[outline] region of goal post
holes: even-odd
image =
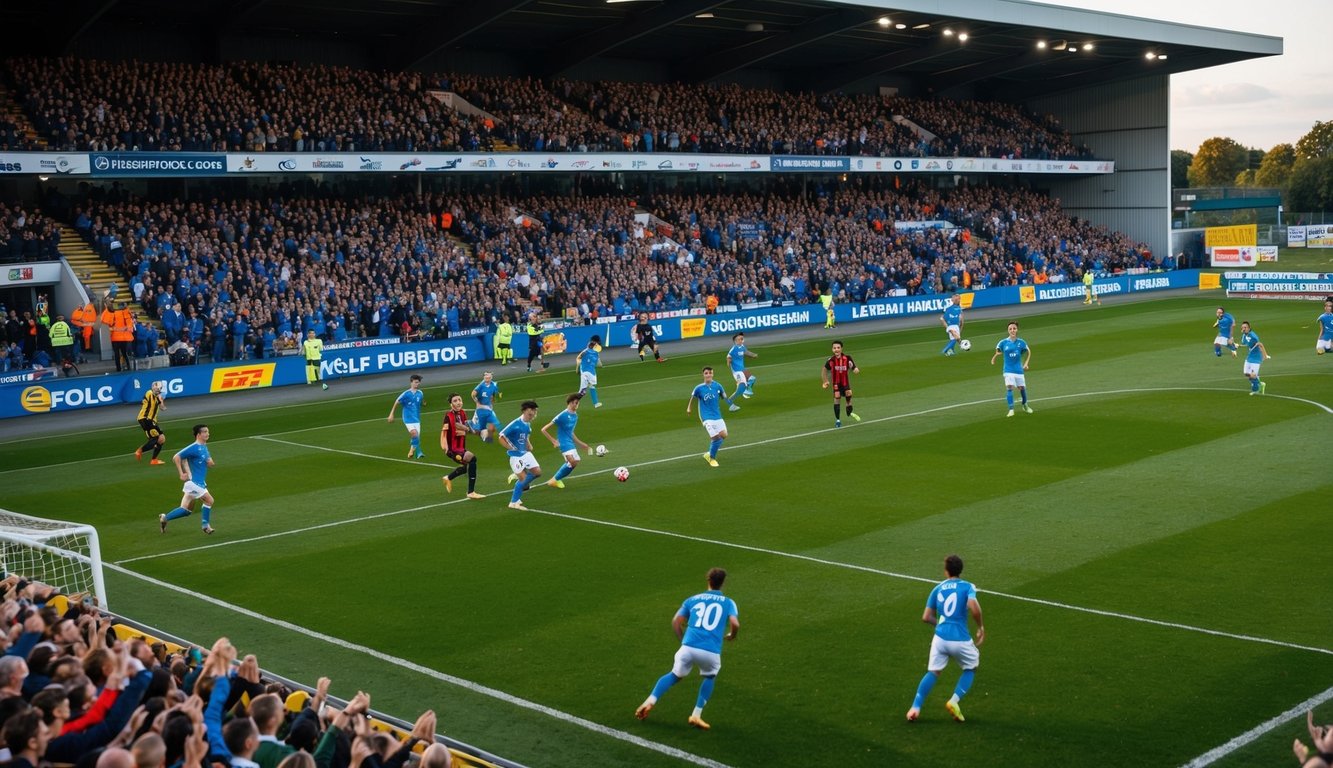
[[[86,592],[95,595],[104,611],[108,606],[98,534],[92,525],[40,518],[0,509],[0,564],[7,573],[15,573],[29,580],[41,582],[60,589],[66,595]]]

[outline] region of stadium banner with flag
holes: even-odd
[[[166,397],[206,395],[271,387],[305,385],[305,362],[300,356],[290,355],[262,360],[205,364],[111,374],[100,377],[78,377],[38,380],[31,378],[11,377],[0,383],[0,419],[123,404],[137,404],[154,381],[162,381]],[[326,348],[322,361],[323,378],[331,382],[347,377],[478,362],[486,360],[480,335],[439,341],[381,346]]]

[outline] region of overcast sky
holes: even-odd
[[[1194,152],[1206,138],[1225,135],[1247,146],[1266,150],[1279,143],[1294,143],[1318,121],[1333,121],[1333,0],[1043,0],[1048,3],[1209,27],[1283,37],[1283,54],[1171,76],[1172,103],[1171,148]]]

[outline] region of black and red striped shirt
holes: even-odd
[[[465,411],[461,409],[457,411],[451,409],[445,412],[442,429],[446,436],[447,451],[451,454],[464,452],[466,448],[466,437],[468,417]]]
[[[844,354],[828,358],[824,367],[829,372],[832,385],[837,388],[844,389],[850,389],[849,374],[856,366],[852,358]]]

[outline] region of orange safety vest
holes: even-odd
[[[439,219],[439,225],[441,229],[448,230],[452,228],[453,220],[452,212],[446,211],[440,214]]]
[[[121,309],[114,313],[114,324],[111,331],[111,340],[114,342],[118,341],[122,342],[133,341],[133,317],[131,313],[128,309]]]

